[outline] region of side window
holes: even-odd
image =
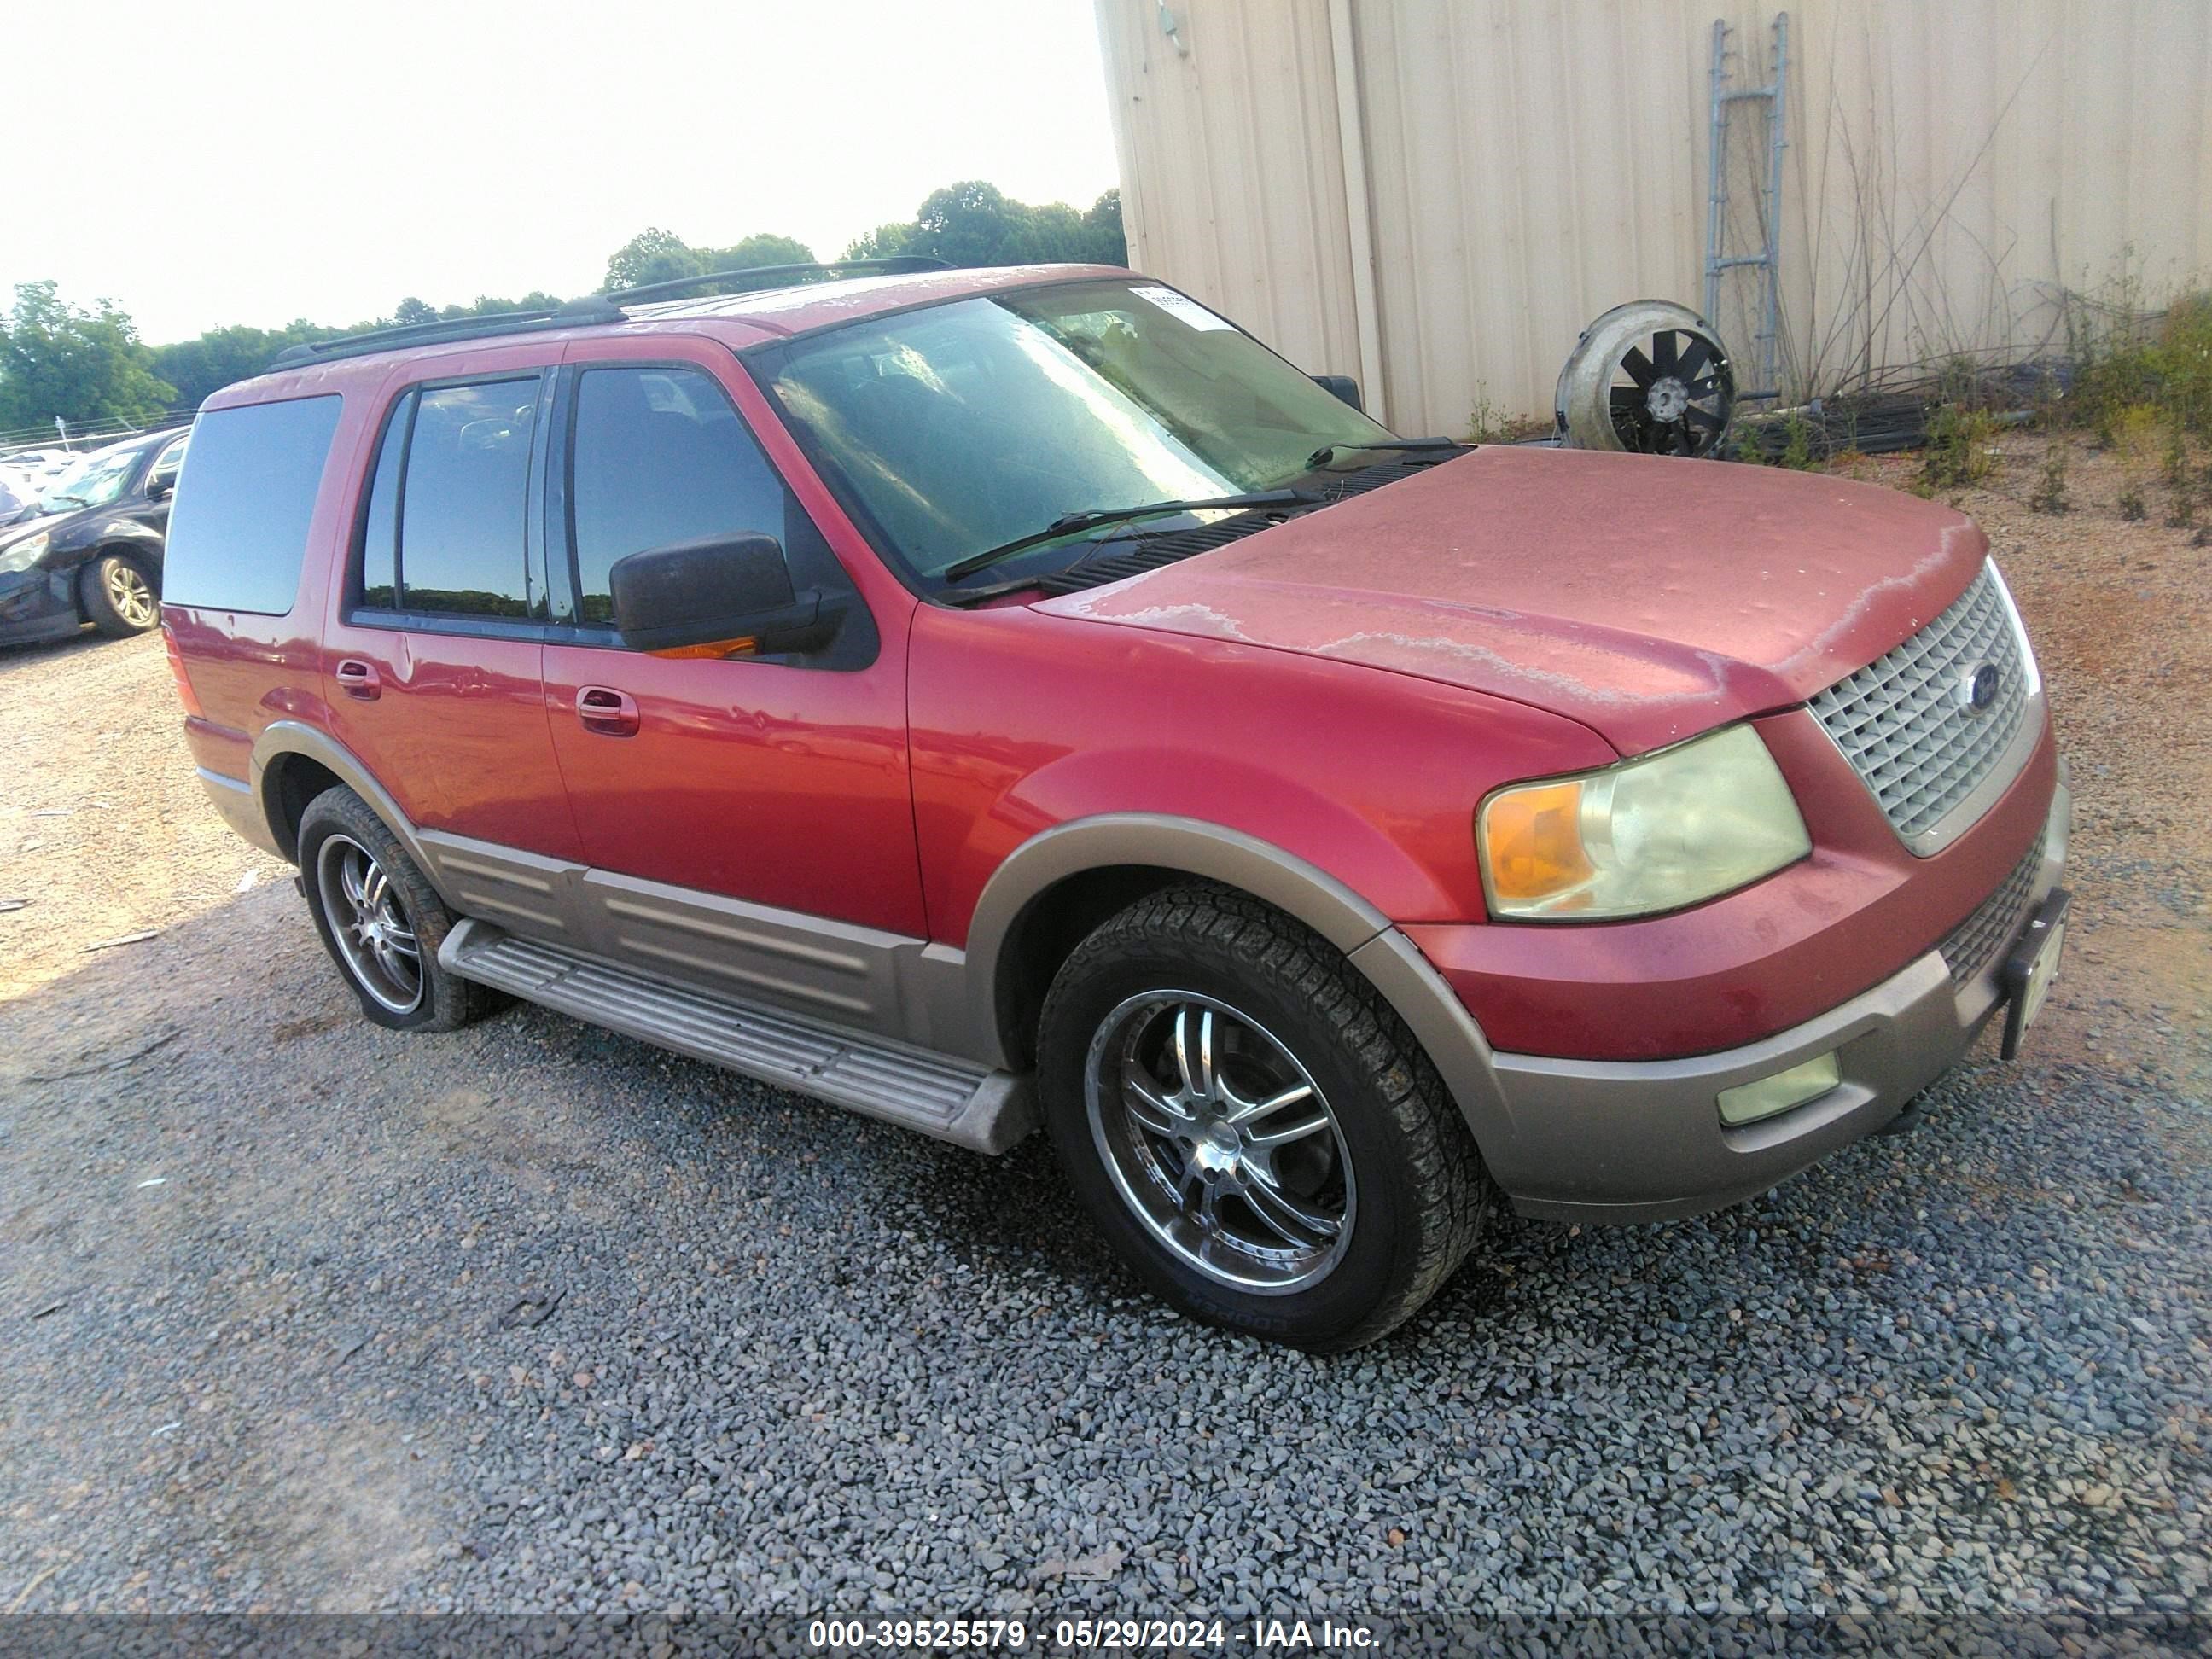
[[[782,542],[796,586],[845,591],[851,586],[817,532],[760,449],[721,387],[701,369],[657,367],[589,368],[580,376],[573,427],[570,501],[580,621],[605,627],[613,623],[609,574],[613,563],[629,554],[674,543],[749,531],[773,535]]]
[[[200,414],[192,429],[192,462],[181,476],[167,540],[163,585],[165,599],[172,604],[283,616],[294,605],[314,507],[340,411],[340,398],[336,394],[224,409]]]
[[[361,557],[361,605],[377,609],[396,608],[398,602],[398,495],[405,447],[418,394],[410,390],[392,406],[380,448],[365,521]]]
[[[149,471],[149,482],[167,484],[173,486],[181,466],[187,439],[179,438],[162,449]]]
[[[452,614],[522,617],[528,614],[525,524],[532,434],[538,390],[537,377],[424,390],[416,395],[399,507],[399,603],[406,609]]]
[[[535,377],[415,390],[404,395],[388,417],[363,521],[361,603],[368,606],[452,616],[522,618],[528,615],[525,526],[531,447],[540,381]]]

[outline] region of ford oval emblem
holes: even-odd
[[[1962,711],[1972,715],[1984,714],[1995,705],[2002,685],[2002,671],[1996,663],[1984,662],[1962,675],[1955,686],[1954,699]]]

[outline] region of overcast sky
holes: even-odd
[[[1086,204],[1117,181],[1091,0],[719,0],[719,3],[385,3],[312,0],[266,7],[222,0],[89,5],[27,0],[8,27],[9,185],[0,212],[0,283],[52,277],[70,300],[116,299],[155,344],[232,322],[273,325],[299,316],[343,325],[387,313],[406,294],[437,305],[541,288],[568,295],[599,286],[607,254],[640,228],[661,225],[695,244],[726,244],[757,230],[788,233],[833,258],[861,230],[909,216],[929,190],[959,179],[986,178],[1018,199]]]

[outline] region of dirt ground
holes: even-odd
[[[84,965],[86,952],[104,942],[167,927],[212,908],[252,884],[289,872],[231,833],[207,802],[182,737],[180,711],[159,635],[113,641],[88,631],[71,642],[0,651],[0,906],[25,900],[20,908],[0,911],[0,1000],[11,999]]]

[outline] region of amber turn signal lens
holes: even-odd
[[[1580,834],[1582,783],[1570,781],[1503,793],[1488,803],[1482,825],[1493,893],[1503,900],[1537,901],[1567,891],[1588,881],[1594,872]]]
[[[653,650],[646,653],[654,657],[671,659],[725,659],[751,654],[757,647],[757,641],[750,636],[690,646],[672,647]]]

